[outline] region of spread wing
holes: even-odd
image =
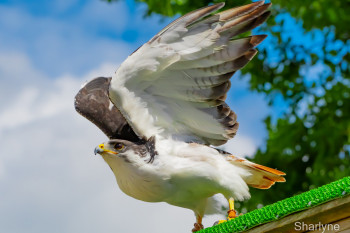
[[[238,70],[247,64],[257,52],[254,48],[267,36],[261,35],[238,38],[240,34],[251,30],[265,21],[270,13],[268,9],[271,4],[264,4],[264,0],[244,6],[231,9],[212,15],[211,13],[223,7],[225,3],[221,3],[203,8],[190,13],[174,21],[126,59],[112,77],[109,93],[111,101],[118,107],[137,135],[148,138],[155,135],[176,138],[188,142],[196,142],[204,144],[220,145],[235,136],[238,126],[235,113],[225,103],[226,94],[230,87],[230,77]]]
[[[111,139],[122,139],[136,142],[140,140],[136,135],[122,115],[114,105],[110,102],[108,95],[108,90],[111,78],[99,77],[90,81],[83,86],[79,91],[75,97],[75,102],[74,102],[76,111],[78,112],[92,122],[97,126]]]

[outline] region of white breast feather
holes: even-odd
[[[159,153],[153,163],[147,163],[137,155],[134,155],[135,161],[128,163],[122,159],[112,156],[104,158],[112,169],[116,177],[118,184],[122,191],[131,196],[140,200],[151,202],[159,202],[164,201],[170,204],[192,209],[198,200],[202,200],[210,197],[217,193],[222,193],[228,198],[232,196],[239,201],[250,197],[247,184],[242,180],[251,174],[242,168],[233,165],[226,160],[214,149],[200,145],[195,148],[190,144],[168,140],[158,140],[156,144],[156,149]]]

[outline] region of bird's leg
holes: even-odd
[[[228,201],[229,203],[229,209],[227,213],[228,213],[228,215],[227,219],[230,220],[236,217],[237,217],[236,211],[234,209],[234,200],[231,196],[231,199],[230,197]],[[216,222],[215,221],[214,225],[220,224],[227,221],[228,220],[220,220]]]
[[[202,216],[201,216],[197,214],[196,215],[196,220],[197,220],[195,224],[194,225],[194,229],[193,227],[192,232],[196,232],[200,230],[204,229],[204,227],[202,223]]]
[[[234,209],[234,199],[231,197],[229,200],[229,205],[228,216],[228,220],[230,220],[238,216],[237,215],[237,214],[235,210]]]

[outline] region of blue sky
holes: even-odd
[[[57,76],[65,72],[81,75],[92,66],[111,60],[120,63],[124,59],[123,55],[130,53],[139,45],[145,42],[164,26],[169,20],[160,23],[160,17],[143,18],[144,5],[136,5],[131,1],[122,1],[112,4],[101,1],[76,1],[6,1],[1,4],[1,20],[0,27],[2,31],[1,42],[1,48],[5,50],[20,50],[28,54],[36,67],[44,71],[49,75]]]
[[[125,195],[118,188],[111,171],[101,158],[92,155],[95,146],[106,140],[105,136],[93,125],[75,112],[73,106],[74,96],[84,82],[98,76],[110,76],[127,56],[154,35],[172,20],[154,16],[144,19],[145,4],[134,4],[131,0],[108,4],[102,1],[61,0],[43,1],[0,1],[0,138],[2,149],[0,160],[0,232],[13,233],[25,232],[29,233],[46,232],[72,233],[79,232],[182,232],[189,231],[193,225],[194,217],[191,211],[161,203],[155,204],[140,202]],[[232,86],[228,101],[237,114],[240,128],[237,136],[227,144],[226,149],[238,156],[252,155],[258,146],[261,145],[266,134],[262,120],[270,111],[262,95],[249,92],[247,83],[236,76],[232,79]],[[137,224],[133,224],[136,211],[141,216]],[[211,224],[217,217],[204,220],[207,227]]]

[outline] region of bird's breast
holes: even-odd
[[[168,194],[168,189],[167,185],[164,181],[154,170],[143,167],[134,167],[133,165],[123,162],[122,162],[111,167],[116,178],[118,184],[121,190],[128,195],[135,198],[143,201],[152,202],[159,202],[164,201],[164,199]]]

